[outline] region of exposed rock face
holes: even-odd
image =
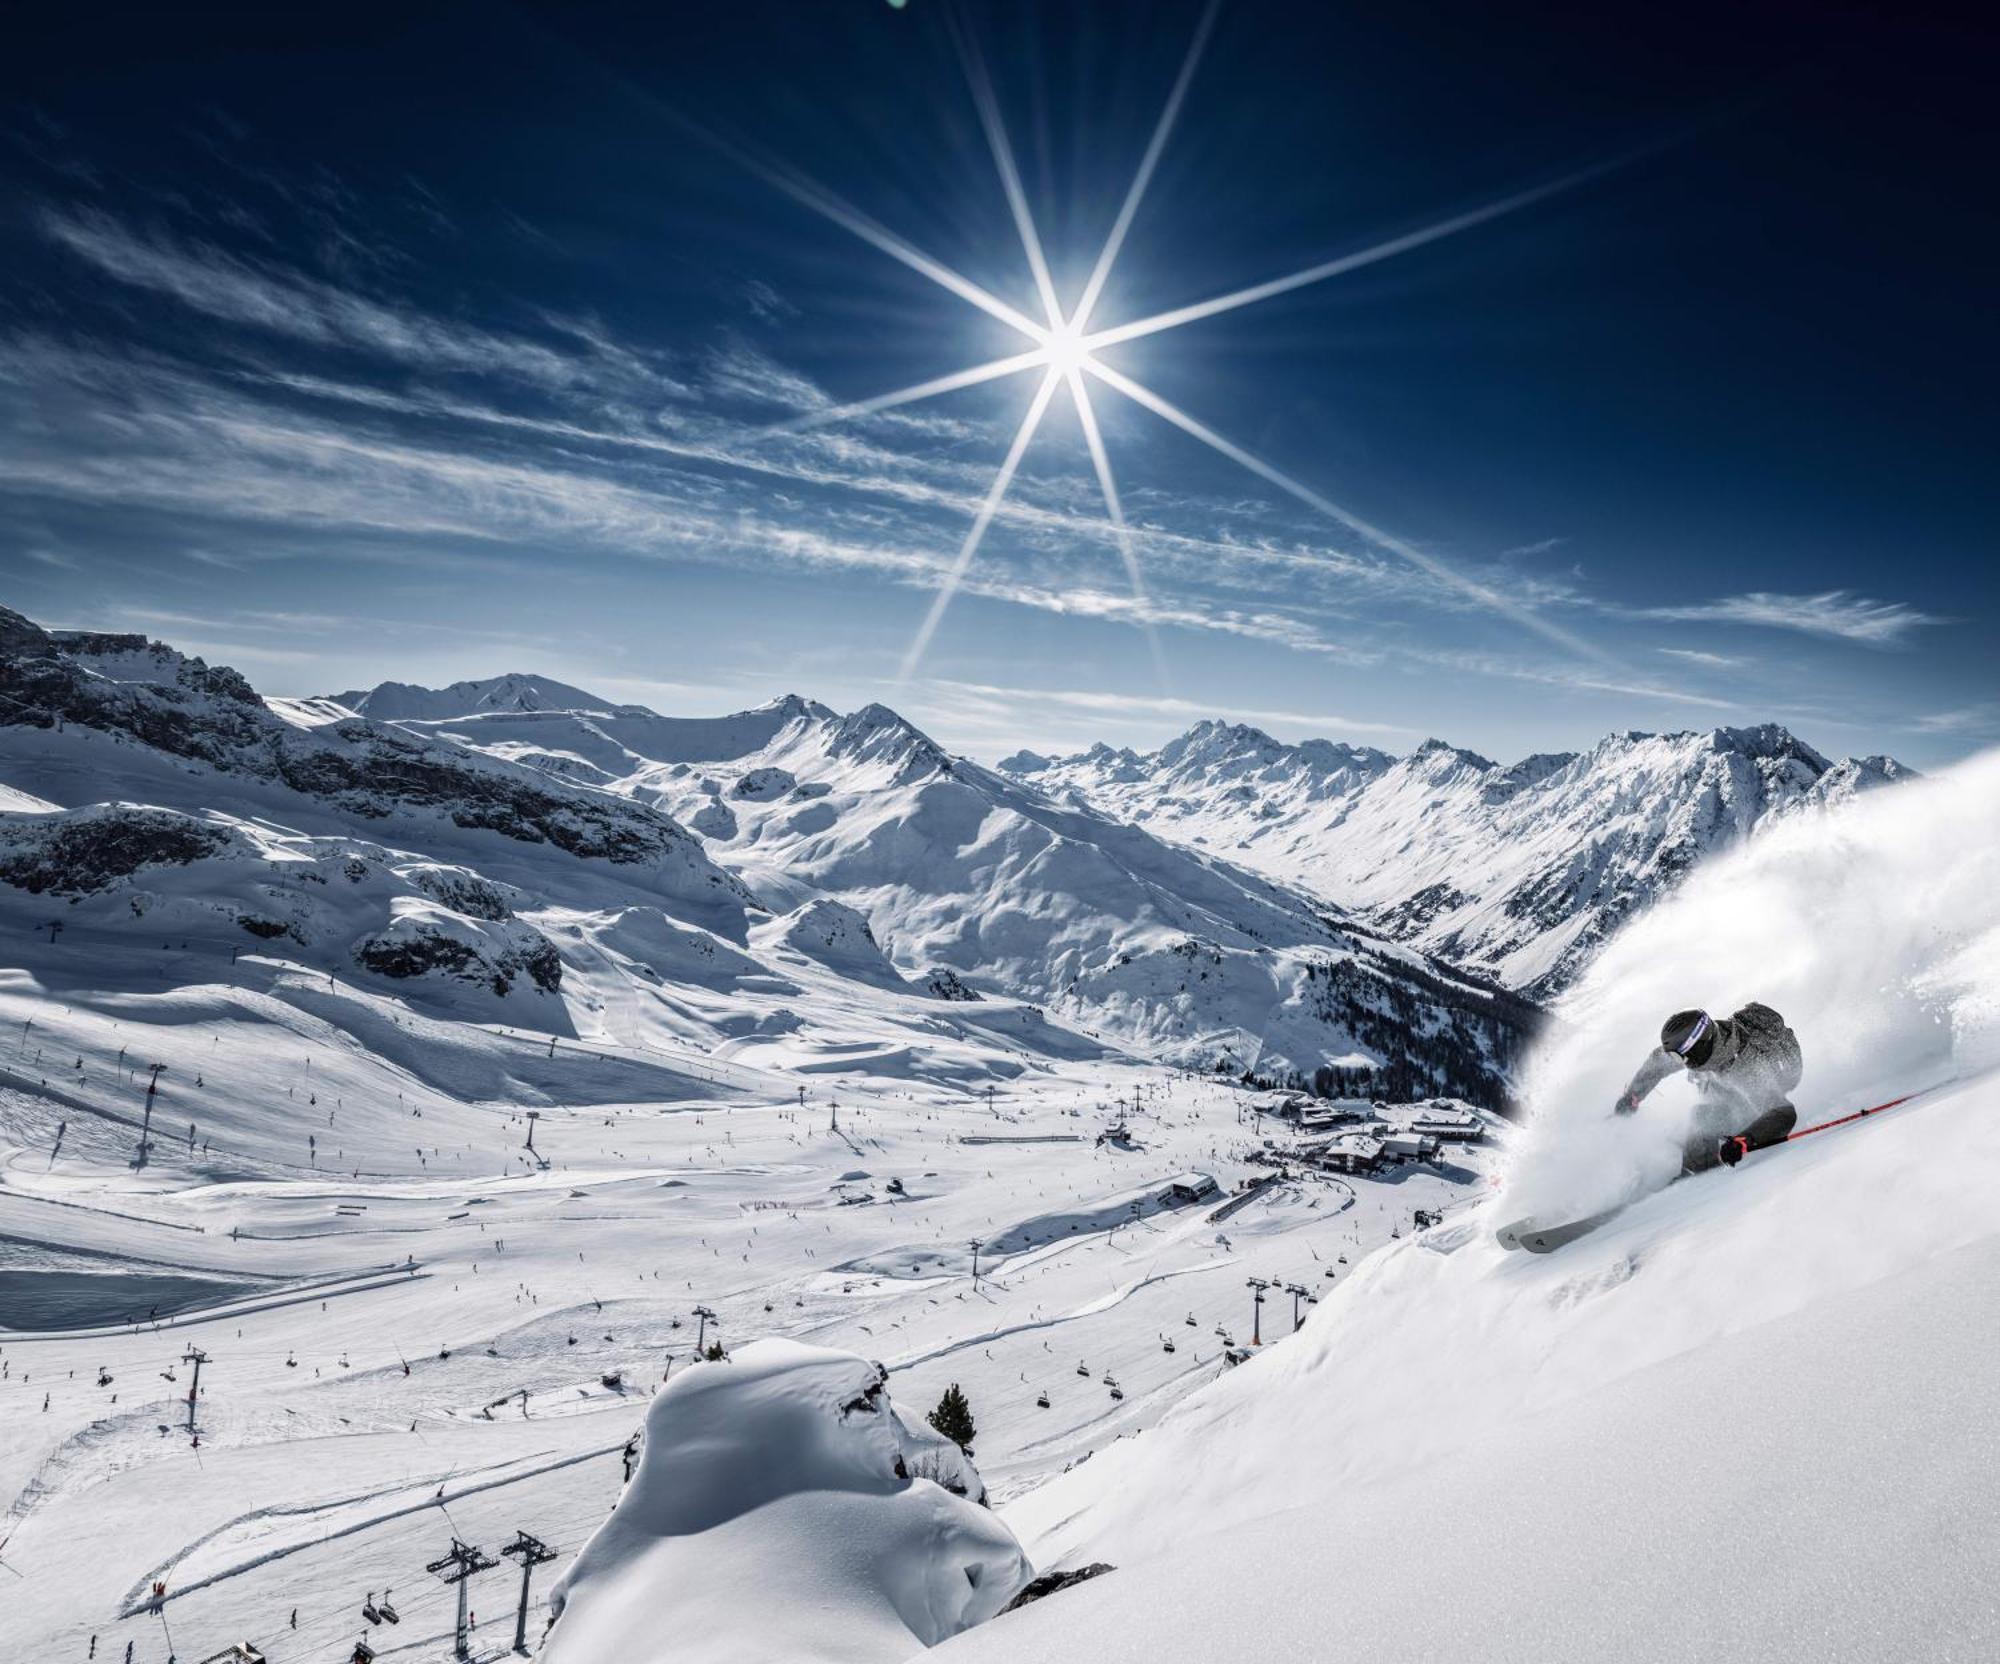
[[[545,993],[555,993],[561,985],[562,965],[554,947],[538,933],[516,925],[518,936],[495,939],[458,933],[435,924],[421,923],[363,939],[353,947],[354,961],[375,974],[398,978],[443,974],[489,986],[496,995],[507,996],[516,978],[524,976]]]
[[[1108,1563],[1099,1561],[1069,1570],[1049,1572],[1034,1577],[1002,1611],[1009,1612],[1085,1581],[1090,1580],[1117,1569]]]
[[[933,970],[926,985],[930,993],[942,1000],[954,1002],[978,1002],[982,996],[972,989],[968,988],[950,967],[939,967]]]
[[[35,894],[75,895],[99,892],[150,867],[185,865],[217,853],[229,843],[228,834],[172,811],[117,805],[66,816],[0,817],[0,879]]]
[[[704,856],[698,842],[670,817],[647,805],[589,790],[443,740],[354,717],[302,729],[272,713],[242,677],[136,635],[52,633],[14,612],[0,609],[0,727],[83,725],[243,778],[276,783],[366,822],[411,815],[442,818],[458,828],[492,833],[522,844],[551,846],[577,858],[654,871],[689,899],[738,916],[732,933],[740,935],[745,891]]]

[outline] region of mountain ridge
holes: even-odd
[[[1061,758],[1020,752],[1001,765],[1016,776],[1146,823],[1162,836],[1217,851],[1347,909],[1397,937],[1540,998],[1561,990],[1621,919],[1660,894],[1703,857],[1778,819],[1915,775],[1886,755],[1833,761],[1776,723],[1662,734],[1633,730],[1609,734],[1587,751],[1534,754],[1505,765],[1433,737],[1403,756],[1315,740],[1289,744],[1249,726],[1206,720],[1149,754],[1098,746]]]

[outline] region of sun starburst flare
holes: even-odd
[[[1583,185],[1635,159],[1630,154],[1585,168],[1295,272],[1136,320],[1093,331],[1092,319],[1176,122],[1218,15],[1220,0],[1209,0],[1104,244],[1073,310],[1064,311],[1024,189],[995,91],[973,40],[955,18],[949,25],[1046,320],[1040,324],[795,171],[759,161],[750,165],[784,192],[1029,339],[1028,349],[893,391],[808,413],[769,431],[794,432],[856,418],[1036,369],[1040,382],[991,484],[902,661],[899,680],[906,683],[920,663],[974,559],[1059,388],[1070,395],[1131,592],[1134,619],[1145,629],[1164,688],[1165,666],[1131,526],[1127,521],[1089,391],[1090,381],[1118,393],[1366,541],[1464,597],[1578,656],[1606,663],[1603,652],[1531,609],[1346,509],[1250,452],[1097,357],[1100,351],[1315,284],[1476,228]]]

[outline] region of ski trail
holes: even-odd
[[[1054,1328],[1111,1310],[1142,1289],[1177,1278],[1224,1268],[1235,1263],[1230,1257],[1151,1274],[1119,1287],[1109,1294],[1072,1311],[1037,1320],[1032,1320],[961,1338],[930,1350],[901,1356],[888,1363],[890,1370],[905,1369],[953,1355],[964,1350],[1014,1336]]]
[[[163,1604],[331,1541],[352,1536],[463,1498],[555,1472],[623,1451],[624,1439],[463,1486],[439,1498],[433,1495],[329,1529],[320,1528],[325,1513],[390,1495],[405,1494],[432,1486],[433,1479],[296,1508],[276,1507],[251,1510],[205,1534],[144,1573],[125,1594],[119,1605],[119,1617],[136,1617]],[[296,1516],[310,1533],[171,1588],[158,1604],[151,1593],[154,1582],[167,1582],[173,1569],[202,1547],[252,1522]]]

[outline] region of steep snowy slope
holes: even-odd
[[[1791,822],[1705,869],[1619,936],[1558,1011],[1564,1022],[1533,1072],[1537,1118],[1505,1194],[1478,1214],[1384,1249],[1314,1312],[1301,1337],[1187,1400],[1158,1426],[1052,1481],[1006,1511],[1039,1567],[1109,1559],[1119,1572],[955,1642],[946,1658],[1158,1659],[1163,1657],[1385,1659],[1986,1658],[2000,1645],[2000,1607],[1983,1572],[2000,1554],[2000,1458],[1990,1414],[2000,1383],[1989,1318],[2000,1296],[2000,902],[2000,753],[1938,777]],[[1685,1126],[1686,1100],[1654,1102],[1636,1122],[1609,1119],[1608,1096],[1671,1004],[1726,1008],[1751,995],[1772,1001],[1798,1026],[1809,1064],[1800,1100],[1809,1122],[1945,1080],[1903,1107],[1648,1194],[1599,1231],[1548,1257],[1502,1251],[1483,1227],[1523,1205],[1587,1210],[1651,1172]]]
[[[1150,755],[1099,748],[1055,761],[1024,753],[1002,764],[1010,774],[1083,799],[1359,911],[1389,933],[1536,995],[1552,993],[1572,980],[1620,922],[1710,855],[1785,814],[1822,806],[1910,774],[1890,758],[1829,761],[1777,726],[1668,735],[1618,734],[1584,754],[1538,755],[1505,767],[1433,739],[1405,758],[1317,741],[1287,746],[1254,729],[1209,722]]]
[[[794,698],[704,724],[659,717],[606,719],[587,711],[437,725],[459,742],[657,804],[704,838],[709,853],[775,913],[830,899],[852,910],[902,978],[1010,994],[1177,1063],[1309,1078],[1320,1067],[1351,1071],[1353,1085],[1400,1096],[1439,1091],[1497,1104],[1531,1009],[1417,954],[1382,942],[1290,889],[1085,806],[1057,803],[1038,789],[948,754],[894,712],[877,705],[847,715]]]

